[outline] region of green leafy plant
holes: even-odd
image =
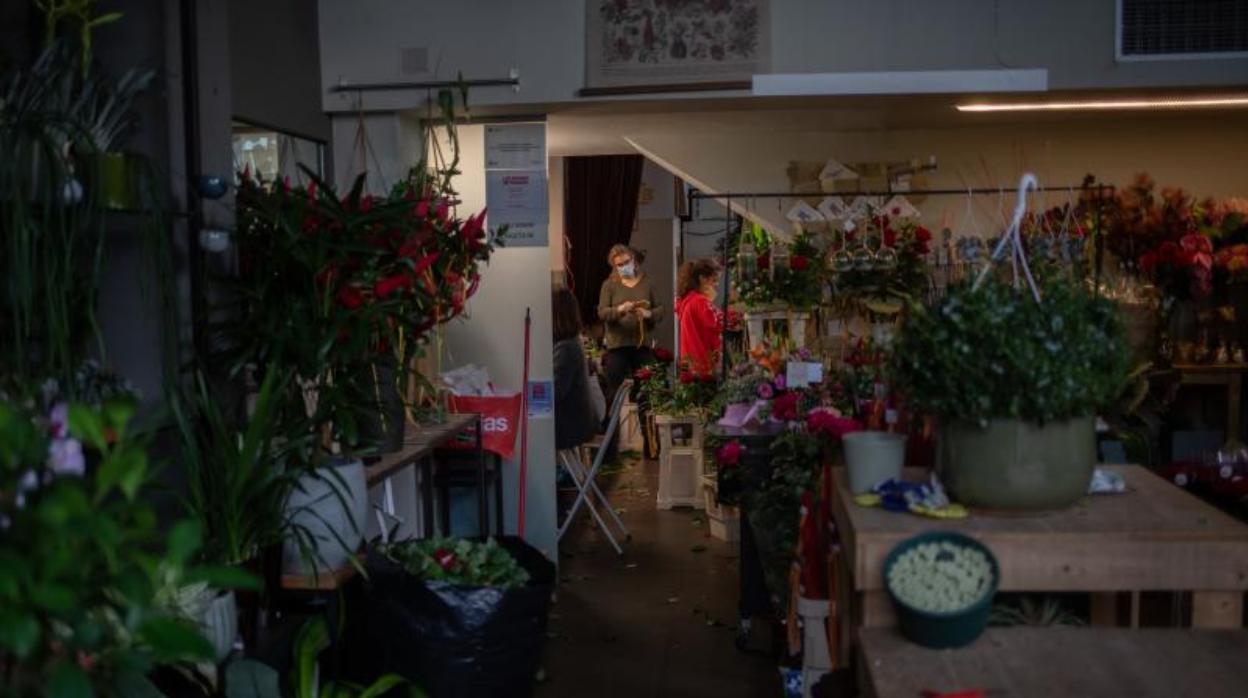
[[[1041,627],[1062,626],[1081,626],[1085,624],[1083,619],[1069,610],[1059,597],[1041,595],[1023,594],[1014,599],[994,602],[989,621],[989,625],[1010,627],[1017,626]]]
[[[1014,418],[1043,423],[1091,415],[1112,404],[1122,392],[1131,366],[1117,309],[1111,301],[1095,296],[1067,277],[1056,276],[1041,285],[1042,303],[999,279],[991,279],[976,291],[966,285],[955,288],[933,307],[913,305],[895,345],[890,371],[899,388],[917,412],[954,420],[964,420],[984,425],[992,418]]]
[[[738,273],[734,275],[734,287],[739,301],[747,307],[762,307],[781,305],[799,309],[811,308],[821,301],[825,281],[823,259],[810,234],[804,233],[788,243],[773,240],[767,232],[756,224],[742,236],[755,248],[757,270],[753,273]]]
[[[441,537],[427,540],[409,540],[382,546],[379,551],[391,560],[403,566],[407,572],[419,578],[459,585],[496,587],[506,589],[521,587],[529,581],[529,575],[516,561],[513,556],[491,539],[484,542]]]
[[[83,405],[61,406],[47,416],[22,408],[22,403],[0,403],[0,683],[11,696],[58,696],[133,695],[119,686],[147,685],[143,676],[154,667],[209,658],[213,649],[194,625],[163,608],[156,599],[169,589],[204,580],[215,586],[250,583],[248,577],[225,570],[193,568],[190,564],[203,539],[198,522],[182,521],[163,527],[147,499],[150,476],[145,438],[131,430],[134,403],[114,400],[97,409]]]
[[[45,43],[52,44],[56,39],[58,25],[63,21],[67,20],[77,22],[78,40],[80,45],[81,71],[84,77],[89,74],[93,55],[93,33],[96,28],[120,20],[123,15],[119,12],[113,12],[97,15],[93,13],[99,0],[35,0],[35,5],[45,14]]]
[[[361,698],[380,698],[400,689],[410,698],[423,698],[426,694],[401,676],[390,674],[380,677],[367,687],[355,683],[332,681],[322,685],[319,680],[318,656],[330,645],[329,627],[325,619],[319,616],[306,622],[300,629],[295,640],[293,652],[294,662],[284,691],[278,671],[258,661],[246,659],[233,662],[227,667],[225,674],[225,698]]]
[[[286,528],[286,500],[293,486],[293,477],[281,468],[280,453],[273,443],[277,400],[289,377],[271,371],[265,378],[256,397],[254,411],[243,429],[232,427],[211,394],[202,375],[198,377],[197,391],[191,399],[170,399],[183,446],[180,459],[186,471],[188,484],[185,504],[188,514],[200,522],[208,537],[202,553],[205,559],[221,565],[240,565],[254,559],[265,547],[279,543]]]

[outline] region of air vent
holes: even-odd
[[[414,75],[426,73],[428,70],[428,51],[427,47],[413,47],[401,49],[400,54],[400,72],[404,75]]]
[[[1166,58],[1170,57],[1211,58],[1248,54],[1248,0],[1118,0],[1119,57],[1125,59]]]

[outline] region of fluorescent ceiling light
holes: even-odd
[[[1035,111],[1102,110],[1131,110],[1242,107],[1248,106],[1248,95],[1231,95],[1225,96],[1105,99],[1056,102],[985,104],[956,104],[956,110],[963,112],[1012,112]]]
[[[888,95],[956,93],[1020,92],[1048,91],[1048,69],[990,69],[984,70],[845,72],[839,73],[762,74],[753,76],[752,91],[755,96]]]

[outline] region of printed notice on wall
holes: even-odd
[[[548,235],[548,198],[545,171],[486,171],[488,225],[492,230],[508,226],[503,241],[504,247],[546,246]]]
[[[554,393],[552,381],[529,381],[528,386],[528,417],[542,417],[554,415]]]
[[[527,123],[525,124],[489,125],[485,126],[486,160],[486,169],[546,170],[545,123]]]

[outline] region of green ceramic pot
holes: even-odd
[[[129,154],[117,152],[104,152],[95,155],[98,175],[98,202],[105,208],[117,210],[133,210],[138,208],[138,198],[133,166]]]
[[[941,439],[942,477],[954,500],[968,506],[999,510],[1030,511],[1058,509],[1070,506],[1086,494],[1096,459],[1096,439],[1094,417],[1085,417],[1041,425],[1014,419],[993,419],[985,429],[967,422],[955,422],[945,426]]]

